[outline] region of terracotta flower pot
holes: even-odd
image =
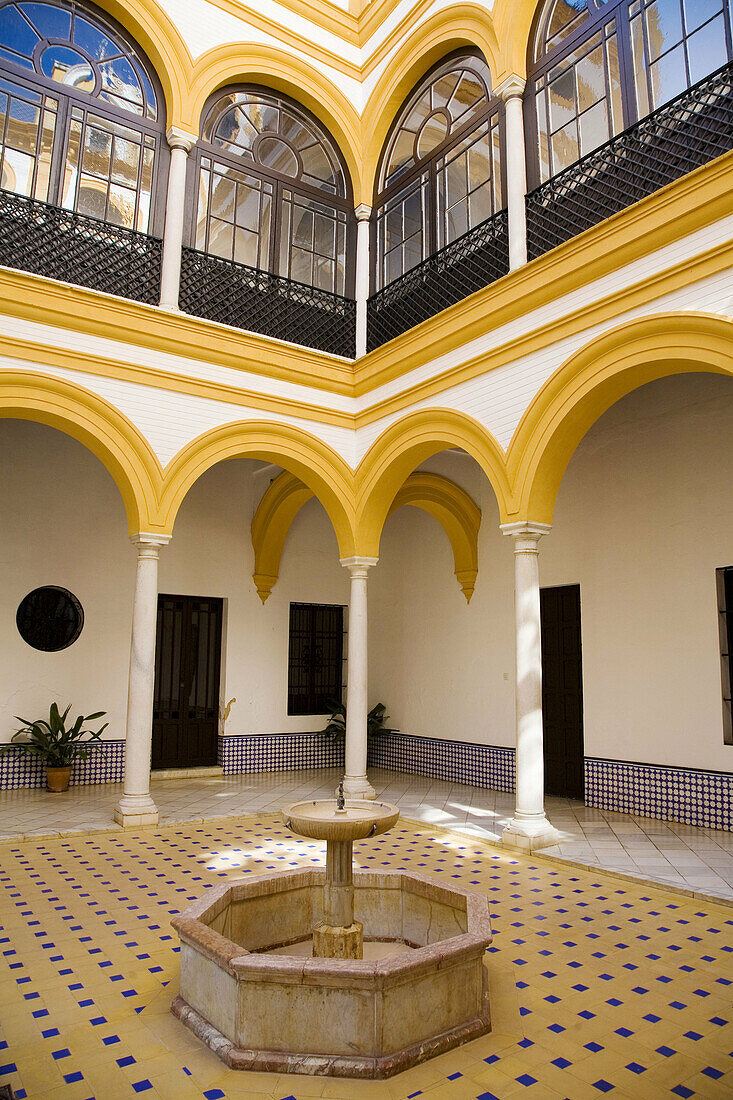
[[[46,770],[47,778],[47,790],[54,792],[63,792],[68,789],[72,770],[71,766],[63,767],[52,767],[48,766]]]

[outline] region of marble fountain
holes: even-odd
[[[487,897],[410,871],[353,871],[353,842],[383,833],[395,824],[400,812],[389,803],[342,799],[294,803],[283,811],[284,824],[297,835],[327,841],[326,867],[297,869],[257,876],[211,889],[172,922],[180,938],[180,990],[171,1011],[233,1069],[371,1078],[385,1078],[490,1030],[487,977],[482,958],[491,938]]]

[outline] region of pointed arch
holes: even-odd
[[[469,495],[457,484],[442,475],[417,472],[410,475],[395,497],[387,518],[402,506],[409,505],[420,508],[435,518],[444,529],[453,550],[455,576],[467,602],[471,600],[478,572],[478,535],[481,519],[481,511]],[[275,478],[264,494],[254,516],[251,530],[255,559],[253,579],[262,603],[266,602],[278,578],[284,544],[295,517],[314,494],[298,477],[286,471]]]
[[[193,68],[186,103],[186,128],[195,133],[199,132],[204,104],[211,94],[226,85],[240,83],[257,84],[285,94],[308,109],[326,128],[338,146],[348,168],[355,197],[361,193],[361,124],[355,108],[338,87],[313,66],[306,66],[287,51],[263,44],[252,45],[239,43],[215,47],[198,58]]]
[[[423,76],[439,61],[457,49],[473,48],[480,50],[489,67],[494,85],[501,67],[499,46],[490,14],[485,9],[474,3],[460,3],[443,9],[418,26],[392,56],[371,92],[362,117],[364,141],[363,152],[363,188],[361,202],[372,206],[379,162],[390,128],[405,101]]]
[[[631,391],[657,379],[683,373],[711,373],[733,375],[733,321],[709,313],[665,313],[623,324],[590,343],[567,360],[538,392],[522,418],[509,448],[507,463],[517,507],[511,518],[550,524],[559,487],[568,464],[581,439],[605,411]]]
[[[357,469],[356,526],[358,552],[366,556],[378,556],[381,533],[395,497],[410,473],[425,460],[444,449],[461,448],[474,458],[488,478],[496,495],[502,523],[509,514],[510,496],[503,451],[487,430],[475,419],[450,409],[427,409],[406,415],[386,429],[370,448]]]
[[[353,514],[353,473],[343,459],[329,446],[303,430],[283,423],[256,420],[231,423],[204,433],[185,446],[165,469],[160,515],[167,531],[172,531],[179,508],[189,489],[202,474],[219,462],[240,457],[247,457],[275,463],[300,479],[320,501],[328,514],[336,534],[341,557],[355,554]]]
[[[1,370],[0,375],[0,417],[29,420],[51,426],[74,438],[99,458],[114,479],[124,502],[131,535],[140,531],[156,532],[161,530],[157,520],[157,506],[162,477],[158,459],[141,433],[124,415],[102,398],[74,383],[42,373],[8,370]]]

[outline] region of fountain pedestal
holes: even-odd
[[[352,840],[328,840],[327,844],[326,881],[324,888],[324,919],[313,926],[313,957],[356,959],[363,959],[363,924],[354,920],[353,845]]]

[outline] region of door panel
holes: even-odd
[[[584,761],[580,589],[578,585],[541,589],[542,696],[544,739],[545,790],[547,794],[580,799],[584,797]]]
[[[152,768],[196,767],[216,764],[217,756],[219,692],[223,601],[219,598],[160,595],[158,599],[158,612],[153,730]]]

